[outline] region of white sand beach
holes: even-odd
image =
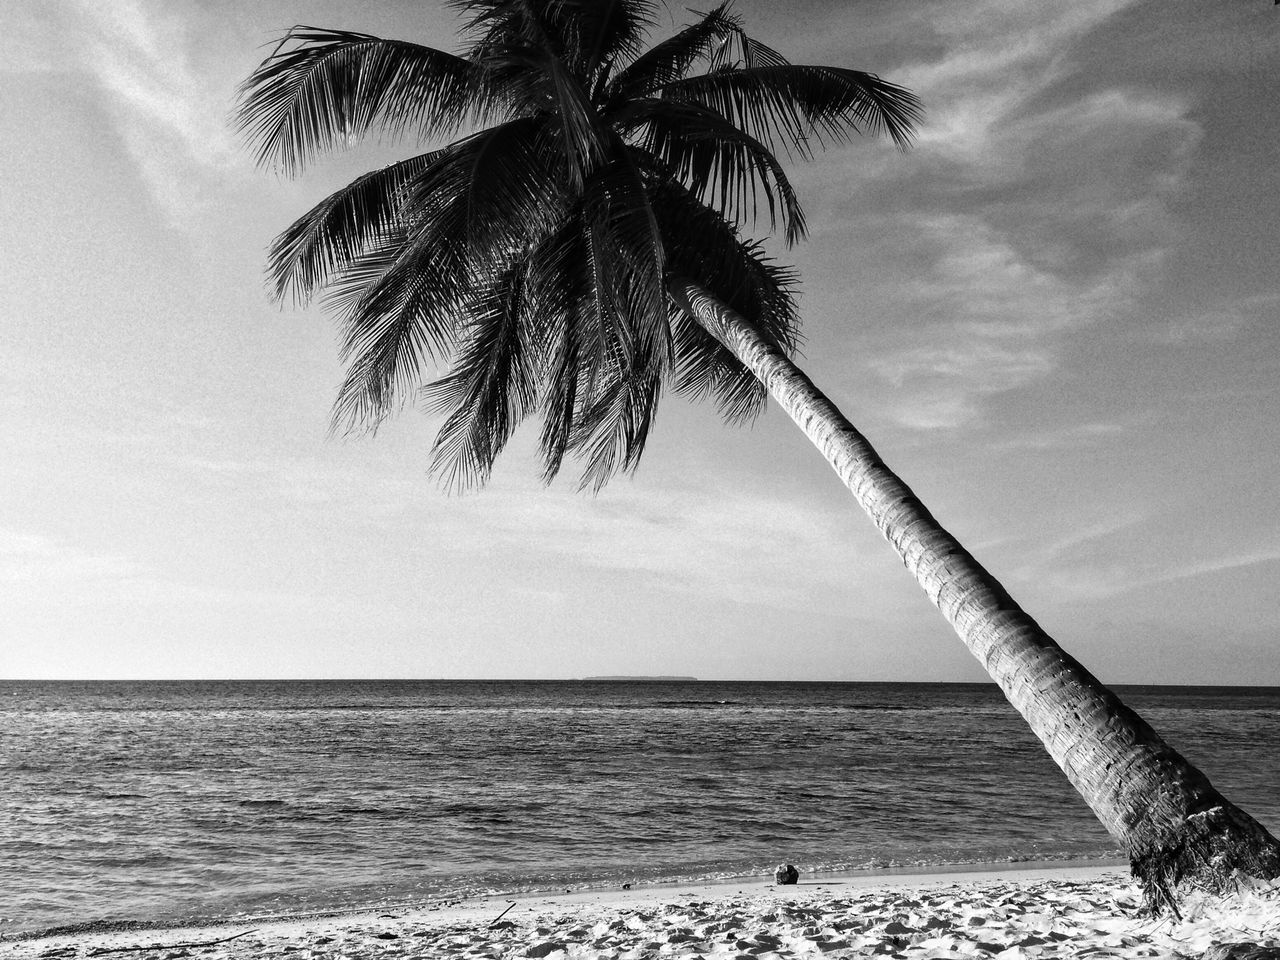
[[[708,885],[511,898],[479,898],[443,907],[284,920],[244,920],[216,927],[98,932],[0,943],[0,958],[74,958],[104,956],[159,960],[287,957],[296,960],[387,958],[602,958],[717,957],[760,958],[884,956],[908,958],[998,957],[1007,960],[1066,957],[1181,958],[1280,958],[1280,884],[1257,887],[1223,902],[1186,900],[1182,920],[1137,918],[1138,890],[1121,867],[1060,867],[914,875],[808,878],[791,887],[753,880]]]

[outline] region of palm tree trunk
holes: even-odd
[[[1280,877],[1280,845],[1259,823],[1218,794],[1209,781],[1041,629],[991,576],[936,520],[841,413],[784,354],[749,323],[698,285],[676,278],[668,284],[674,300],[744,363],[818,448],[976,658],[990,674],[1109,832],[1128,852],[1133,873],[1143,885],[1147,910],[1155,913],[1167,908],[1177,914],[1176,894],[1185,885],[1222,893],[1234,887],[1242,874],[1261,879]]]

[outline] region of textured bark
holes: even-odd
[[[669,284],[673,298],[750,369],[828,461],[971,652],[981,662],[1109,832],[1127,850],[1134,875],[1142,882],[1149,911],[1176,910],[1178,890],[1188,885],[1223,894],[1240,882],[1241,874],[1264,880],[1280,876],[1280,846],[1262,826],[1222,797],[1203,774],[1165,743],[1148,725],[1065,651],[1010,597],[1000,584],[939,524],[907,486],[883,462],[868,442],[775,344],[766,340],[753,326],[697,285],[678,279]]]

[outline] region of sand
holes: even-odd
[[[1033,870],[997,870],[925,875],[807,879],[786,888],[762,881],[529,897],[513,901],[499,897],[382,913],[238,922],[217,927],[92,933],[0,942],[0,958],[143,958],[147,960],[285,958],[296,960],[387,958],[616,958],[717,957],[762,958],[882,956],[912,958],[1184,958],[1280,958],[1280,884],[1262,885],[1225,901],[1187,900],[1182,921],[1137,918],[1138,891],[1120,868],[1059,867]]]

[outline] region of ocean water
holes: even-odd
[[[978,862],[1117,857],[1113,843],[994,686],[976,684],[470,681],[118,682],[53,683],[0,681],[0,934],[82,923],[200,919],[391,904],[464,895],[766,874],[783,859],[813,872]],[[1117,687],[1117,691],[1233,800],[1280,833],[1280,688]]]

